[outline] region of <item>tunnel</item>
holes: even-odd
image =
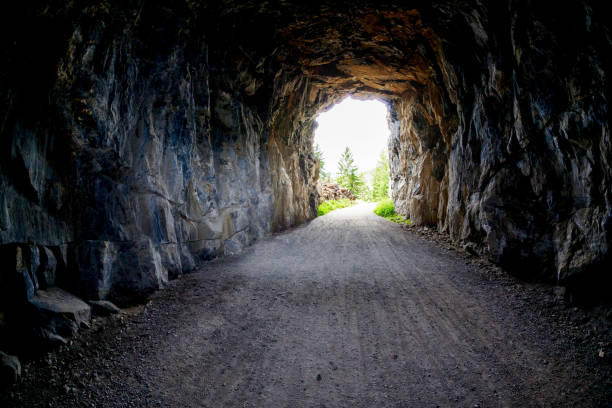
[[[235,254],[268,235],[309,221],[316,217],[318,165],[313,153],[313,132],[316,115],[348,96],[380,99],[389,105],[391,133],[389,148],[392,199],[398,212],[417,225],[435,229],[459,245],[470,245],[478,254],[524,280],[562,285],[582,301],[610,301],[610,247],[612,228],[612,158],[607,100],[612,97],[609,78],[612,47],[606,14],[598,1],[576,1],[561,7],[548,2],[523,0],[351,1],[177,1],[72,1],[39,1],[5,4],[0,40],[4,63],[0,67],[0,233],[2,310],[3,326],[21,325],[26,305],[42,293],[65,293],[83,300],[111,301],[121,306],[138,303],[176,278],[202,267],[209,260]],[[36,335],[53,340],[53,330],[43,325]]]

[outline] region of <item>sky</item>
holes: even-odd
[[[387,122],[387,108],[384,103],[376,100],[359,100],[348,97],[327,111],[320,114],[316,119],[318,126],[315,131],[315,143],[319,145],[323,154],[326,170],[335,176],[337,172],[337,162],[347,146],[351,149],[356,164],[360,171],[367,171],[375,168],[380,153],[383,149],[387,149],[387,141],[390,133]]]

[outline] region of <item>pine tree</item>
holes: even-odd
[[[383,200],[388,198],[389,190],[389,173],[388,152],[385,150],[383,150],[380,155],[375,169],[372,181],[372,197],[374,201]]]
[[[364,183],[360,174],[358,174],[358,169],[354,162],[352,153],[347,146],[343,154],[342,154],[338,163],[338,184],[345,188],[349,189],[353,194],[358,195]]]
[[[358,198],[362,200],[370,202],[371,201],[373,201],[373,195],[372,186],[368,185],[367,181],[369,177],[368,173],[372,173],[372,171],[371,171],[367,173],[362,172],[360,175],[360,179],[364,181],[362,186],[361,186]]]

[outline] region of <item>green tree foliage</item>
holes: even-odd
[[[390,174],[389,170],[388,153],[385,149],[380,154],[373,176],[372,181],[372,201],[378,201],[383,200],[388,198],[389,194],[389,180]]]
[[[315,143],[314,148],[314,153],[315,157],[319,160],[319,179],[325,180],[328,181],[330,180],[330,175],[325,168],[325,162],[323,154],[319,145]]]
[[[364,172],[360,173],[360,177],[364,182],[359,192],[358,198],[365,201],[373,201],[373,197],[372,186],[370,185],[366,182],[368,178],[368,174]]]
[[[354,162],[354,158],[349,148],[347,146],[338,163],[338,174],[337,181],[339,185],[350,190],[354,194],[358,197],[364,184],[362,176],[358,173],[358,169]]]

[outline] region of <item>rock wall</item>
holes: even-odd
[[[437,94],[429,87],[396,102],[398,128],[390,142],[394,198],[401,212],[420,224],[436,225],[456,240],[477,243],[492,260],[527,278],[554,278],[577,289],[589,287],[586,296],[593,297],[596,286],[601,289],[600,295],[609,296],[611,278],[609,253],[611,209],[610,129],[607,102],[611,95],[609,78],[611,47],[609,29],[601,20],[597,4],[579,2],[564,8],[553,8],[527,1],[508,1],[504,7],[471,4],[455,9],[435,28],[440,40],[437,57],[439,72]]]
[[[210,258],[233,254],[268,233],[314,217],[317,170],[312,151],[312,118],[302,120],[304,102],[298,98],[294,104],[283,103],[283,114],[270,115],[272,95],[265,94],[257,68],[241,55],[226,52],[228,46],[221,40],[211,45],[185,10],[160,16],[155,8],[141,10],[125,5],[107,9],[103,5],[84,9],[56,11],[57,15],[34,7],[35,21],[71,19],[72,29],[54,43],[57,53],[45,69],[55,70],[47,86],[25,92],[12,85],[10,80],[26,80],[17,72],[23,63],[24,50],[15,48],[3,88],[7,105],[2,130],[3,149],[0,176],[0,245],[3,261],[10,266],[0,273],[4,312],[32,298],[38,289],[58,285],[85,299],[109,299],[120,304],[134,302]],[[298,82],[294,88],[274,91],[296,97],[296,92],[307,93],[307,85]],[[41,99],[39,112],[29,111],[25,98]],[[28,287],[12,297],[15,285]],[[15,93],[24,100],[15,102],[10,99]],[[290,111],[296,112],[289,121],[283,116]],[[247,100],[257,96],[257,104]],[[256,93],[262,87],[264,96]]]

